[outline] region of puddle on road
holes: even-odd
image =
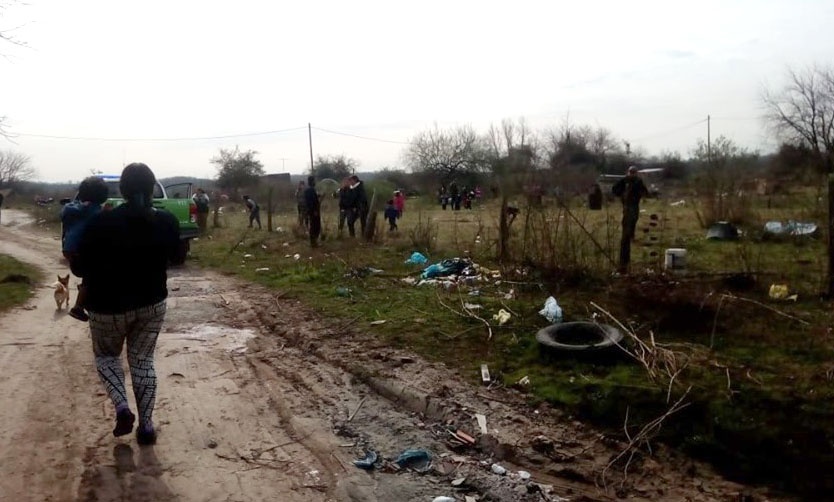
[[[160,339],[162,341],[183,341],[187,342],[191,341],[198,342],[193,345],[189,345],[190,349],[200,350],[219,349],[230,352],[237,353],[245,353],[247,349],[246,345],[247,341],[253,338],[256,334],[254,330],[246,328],[240,329],[219,325],[202,325],[204,326],[195,327],[183,332],[162,332]]]
[[[23,211],[11,209],[6,209],[0,208],[0,225],[7,227],[21,226],[34,223],[35,219],[27,213]]]

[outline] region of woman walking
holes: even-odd
[[[125,345],[139,422],[136,432],[138,444],[153,444],[157,440],[152,418],[155,403],[157,383],[154,365],[154,352],[166,311],[167,285],[167,265],[176,255],[179,239],[178,220],[168,212],[155,210],[152,205],[153,191],[156,181],[153,173],[146,164],[134,163],[124,168],[120,180],[120,191],[126,202],[112,210],[99,213],[90,221],[81,238],[77,257],[72,266],[72,272],[85,280],[93,350],[98,374],[115,408],[116,416],[114,437],[132,433],[135,417],[128,402],[121,353]]]

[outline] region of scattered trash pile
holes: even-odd
[[[516,500],[532,500],[569,501],[555,493],[552,485],[536,482],[529,471],[511,469],[507,464],[503,465],[494,456],[492,450],[496,445],[496,439],[490,433],[485,415],[476,412],[472,417],[476,419],[480,433],[477,437],[456,426],[453,420],[431,424],[420,422],[418,426],[429,430],[442,445],[447,447],[449,451],[437,453],[425,448],[409,448],[401,452],[390,455],[384,455],[374,449],[362,435],[353,432],[346,423],[336,429],[338,434],[353,438],[353,443],[342,445],[361,447],[364,454],[353,462],[355,467],[365,470],[376,470],[383,473],[393,473],[410,472],[415,474],[436,476],[448,482],[448,493],[434,497],[432,502],[476,502],[490,499],[489,493],[499,492]]]
[[[441,286],[449,290],[455,289],[459,286],[467,286],[474,287],[481,283],[485,283],[489,281],[500,281],[501,275],[500,271],[488,269],[480,266],[469,259],[456,257],[440,261],[424,268],[419,278],[410,276],[402,279],[406,284],[420,286],[430,285]],[[404,263],[422,265],[428,264],[428,259],[420,253],[416,252]],[[476,287],[470,294],[477,297],[479,292]],[[500,317],[508,319],[508,312]]]

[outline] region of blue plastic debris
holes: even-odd
[[[373,451],[367,451],[364,458],[355,460],[354,463],[355,466],[362,469],[369,470],[373,469],[376,462],[378,458],[377,454]]]
[[[405,263],[410,264],[421,265],[427,263],[428,261],[427,257],[422,254],[418,252],[414,252],[410,257]]]
[[[467,259],[455,258],[451,259],[445,259],[438,263],[431,265],[424,270],[421,277],[423,279],[429,279],[439,277],[446,277],[452,275],[461,275],[472,276],[476,275],[471,261]]]
[[[402,468],[410,468],[420,472],[426,472],[431,466],[431,454],[429,451],[422,449],[408,449],[400,454],[395,461],[396,464]]]

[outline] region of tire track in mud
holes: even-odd
[[[526,404],[526,396],[512,389],[491,390],[472,387],[442,364],[430,363],[410,353],[388,347],[369,334],[343,331],[340,324],[328,323],[292,298],[254,285],[248,285],[239,290],[255,313],[263,335],[250,343],[252,357],[259,353],[275,373],[292,380],[292,369],[308,363],[305,388],[322,391],[317,383],[327,378],[310,376],[326,371],[331,382],[342,382],[342,387],[324,391],[338,407],[327,410],[336,428],[360,436],[365,444],[373,445],[386,454],[421,444],[441,453],[461,453],[470,459],[466,473],[467,483],[476,492],[490,500],[542,500],[532,487],[527,488],[493,475],[483,463],[497,461],[509,469],[522,469],[532,472],[534,480],[553,486],[559,495],[586,500],[610,500],[623,497],[633,500],[731,500],[754,495],[762,500],[780,500],[762,489],[750,488],[723,479],[707,466],[656,445],[653,457],[638,455],[631,464],[629,475],[623,478],[621,467],[610,469],[607,487],[602,485],[600,474],[610,460],[622,451],[624,444],[580,423],[545,405],[534,408]],[[474,417],[475,412],[488,416],[490,433],[480,439],[475,448],[454,448],[437,435],[437,423],[451,422],[472,434],[478,430]],[[347,393],[351,405],[355,405],[361,396],[367,399],[353,423],[345,424],[349,403],[339,403]],[[437,482],[448,482],[452,477],[434,472]],[[361,419],[366,414],[374,418],[372,424]],[[378,477],[378,491],[385,482]]]

